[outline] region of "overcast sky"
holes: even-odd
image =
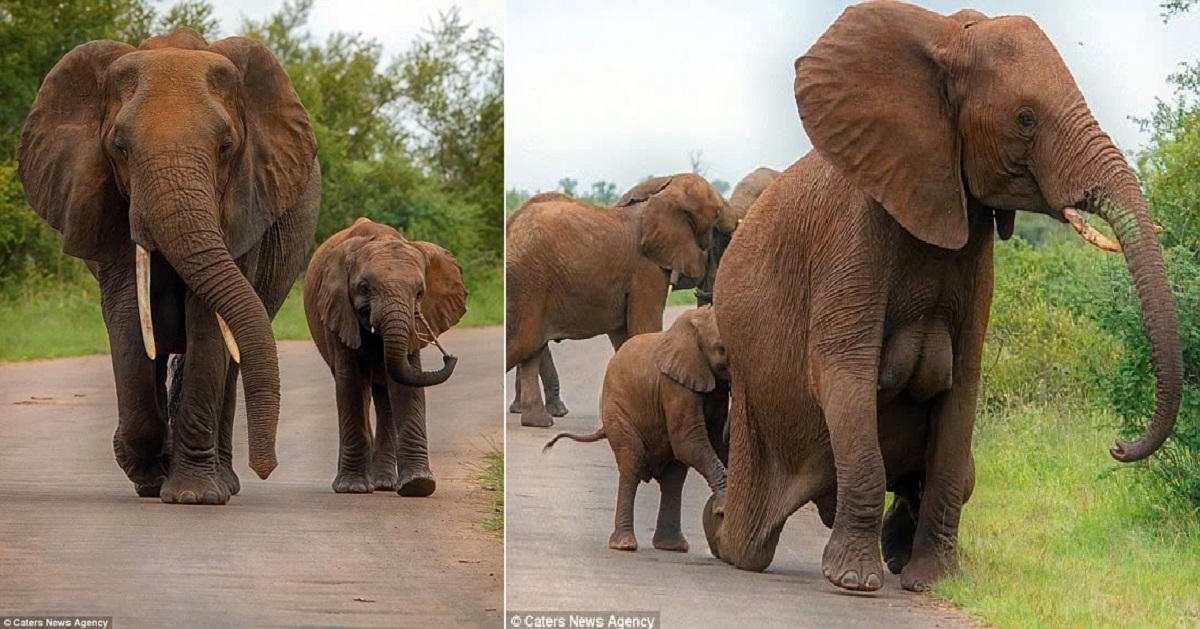
[[[357,32],[379,41],[384,45],[384,62],[407,49],[413,38],[430,25],[430,18],[435,18],[439,10],[444,11],[454,6],[460,7],[462,16],[475,26],[490,28],[503,38],[505,17],[504,0],[315,0],[307,29],[321,40],[333,32]],[[259,21],[279,11],[284,0],[211,0],[222,26],[222,35],[235,34],[245,16]],[[158,5],[163,12],[175,2],[168,0]]]
[[[507,0],[506,35],[506,185],[532,191],[553,189],[564,175],[578,179],[583,190],[596,180],[615,181],[621,191],[648,175],[689,170],[689,153],[702,150],[708,176],[733,183],[760,164],[782,170],[811,147],[800,125],[792,94],[793,60],[807,49],[849,3],[835,0],[610,0],[606,2]],[[1166,78],[1183,61],[1200,60],[1200,10],[1163,24],[1157,1],[1095,0],[921,0],[917,3],[944,14],[969,6],[991,15],[1024,14],[1034,18],[1057,46],[1101,124],[1125,150],[1138,148],[1146,141],[1129,115],[1146,116],[1157,99],[1172,96]]]

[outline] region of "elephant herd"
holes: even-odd
[[[286,71],[261,42],[240,36],[209,43],[192,29],[183,28],[135,46],[113,41],[91,41],[72,50],[45,77],[24,127],[18,150],[19,174],[31,207],[61,234],[64,253],[84,259],[99,283],[116,384],[118,426],[112,442],[117,461],[140,496],[159,497],[164,503],[225,504],[241,487],[232,464],[232,435],[239,372],[246,400],[250,467],[264,480],[277,465],[275,445],[281,398],[279,361],[271,323],[303,267],[314,238],[320,203],[321,173],[313,127]],[[451,355],[439,371],[421,371],[419,350],[460,320],[467,307],[461,266],[448,251],[430,243],[409,241],[391,227],[362,219],[323,243],[308,265],[304,305],[313,338],[335,381],[340,443],[335,492],[361,493],[387,488],[405,496],[428,496],[436,488],[427,453],[424,388],[447,380],[457,363]],[[376,436],[369,434],[369,398],[377,408]]]
[[[885,564],[906,589],[918,591],[957,569],[960,514],[974,487],[972,436],[980,387],[982,349],[993,295],[993,240],[1012,236],[1016,211],[1036,212],[1069,224],[1088,242],[1124,255],[1139,299],[1156,381],[1155,408],[1141,439],[1117,442],[1110,454],[1121,462],[1138,461],[1155,452],[1174,429],[1182,385],[1180,339],[1160,244],[1137,178],[1118,147],[1097,123],[1063,59],[1038,25],[1026,17],[989,17],[969,9],[947,16],[898,2],[876,1],[849,7],[795,64],[794,94],[799,118],[814,148],[782,172],[755,171],[733,198],[757,197],[742,217],[700,176],[688,174],[649,180],[630,191],[612,208],[598,208],[556,193],[534,196],[510,218],[507,228],[507,369],[519,368],[521,426],[544,427],[564,412],[546,343],[607,334],[617,350],[603,381],[599,432],[572,438],[610,441],[620,476],[612,548],[635,549],[630,506],[638,482],[656,478],[663,487],[655,548],[687,550],[679,528],[679,489],[688,466],[704,475],[713,493],[700,516],[712,555],[739,568],[760,572],[770,565],[788,516],[811,501],[832,532],[820,562],[826,579],[845,590],[870,591],[883,587]],[[665,299],[669,285],[692,285],[711,306],[688,312],[668,332],[661,332]],[[692,342],[692,377],[664,356],[671,344]],[[1089,213],[1106,221],[1118,241],[1114,242],[1086,223]],[[552,412],[547,412],[538,385],[539,374],[550,389]],[[714,341],[699,340],[712,319]],[[893,506],[884,513],[885,493],[894,492]]]

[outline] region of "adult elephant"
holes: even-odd
[[[728,204],[730,212],[727,224],[714,226],[711,245],[709,249],[704,272],[694,287],[694,292],[698,305],[711,305],[713,288],[721,259],[731,240],[738,224],[746,215],[753,204],[769,186],[780,175],[779,171],[765,167],[759,167],[744,177],[733,189]]]
[[[548,427],[554,425],[537,385],[548,341],[589,338],[605,333],[617,349],[632,335],[661,331],[668,284],[682,276],[700,276],[713,224],[724,215],[724,199],[703,177],[691,173],[660,178],[638,186],[638,192],[612,208],[595,207],[556,192],[533,196],[509,218],[506,231],[506,301],[507,371],[519,366],[519,393],[522,426]]]
[[[1153,453],[1172,432],[1180,402],[1182,369],[1176,317],[1161,250],[1138,180],[1120,151],[1097,124],[1070,72],[1045,34],[1027,17],[988,18],[971,10],[947,17],[900,2],[876,1],[850,7],[796,63],[795,94],[802,123],[815,148],[781,174],[743,221],[724,259],[715,289],[718,324],[728,346],[733,384],[728,495],[722,511],[709,504],[704,523],[713,553],[740,568],[761,571],[770,564],[786,518],[810,499],[834,509],[833,530],[822,559],[823,572],[836,586],[869,591],[882,586],[880,528],[892,531],[883,550],[907,590],[920,590],[957,567],[958,524],[971,477],[971,443],[980,379],[981,354],[993,289],[993,235],[1011,236],[1015,210],[1035,211],[1072,224],[1088,241],[1123,249],[1141,305],[1157,383],[1155,409],[1146,434],[1135,442],[1118,441],[1111,453],[1119,461],[1136,461]],[[885,490],[896,489],[916,503],[881,522]],[[1082,219],[1091,212],[1112,226],[1119,243],[1107,242]],[[911,512],[917,516],[904,541],[891,519]]]
[[[312,126],[284,69],[259,41],[237,37],[210,44],[190,28],[181,30],[145,41],[139,48],[113,41],[91,41],[68,52],[44,80],[23,131],[18,150],[19,172],[32,208],[62,234],[64,252],[85,259],[100,285],[102,309],[110,340],[120,419],[113,441],[117,461],[141,496],[160,496],[163,502],[223,504],[241,487],[232,467],[232,427],[240,362],[247,408],[250,467],[264,480],[277,465],[274,448],[280,400],[278,359],[270,322],[302,267],[315,230],[320,194],[320,175]],[[178,409],[168,430],[165,386],[168,355],[187,353]]]

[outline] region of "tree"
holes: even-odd
[[[564,177],[558,181],[558,189],[565,194],[574,197],[578,195],[578,180],[570,177]]]
[[[610,206],[616,202],[619,197],[615,182],[602,181],[593,182],[591,189],[591,193],[585,196],[587,201],[596,205],[605,206]]]
[[[731,185],[727,181],[720,179],[715,179],[710,182],[713,187],[723,196],[728,196],[731,189]]]

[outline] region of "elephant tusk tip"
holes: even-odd
[[[229,351],[230,355],[234,362],[240,364],[240,350],[234,337],[232,332],[223,318],[218,315],[217,319],[220,330],[226,346]]]

